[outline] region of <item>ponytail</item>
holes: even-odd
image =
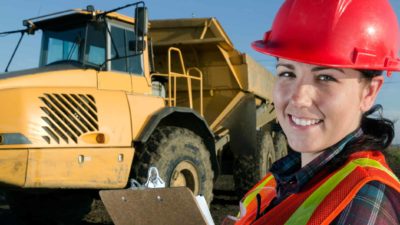
[[[390,145],[394,137],[394,123],[388,119],[384,118],[382,115],[382,106],[378,104],[375,105],[369,110],[363,114],[361,121],[361,128],[364,134],[361,138],[357,143],[364,149],[384,150]],[[373,77],[382,75],[384,71],[376,70],[359,70],[364,78],[371,81]]]
[[[382,115],[382,106],[378,104],[374,106],[368,111],[363,114],[361,122],[361,128],[364,134],[359,143],[365,148],[377,150],[383,150],[387,148],[391,143],[394,137],[394,123],[388,119],[384,118]]]

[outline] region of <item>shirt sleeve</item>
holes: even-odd
[[[368,183],[357,193],[355,197],[343,211],[331,224],[336,225],[349,225],[347,224],[356,225],[396,225],[400,224],[400,193],[389,187],[377,181],[373,181]]]

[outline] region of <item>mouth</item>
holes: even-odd
[[[294,125],[304,127],[316,125],[321,123],[324,121],[321,119],[316,119],[300,118],[289,114],[289,117],[291,121]]]

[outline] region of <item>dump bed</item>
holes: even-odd
[[[154,20],[150,21],[150,35],[154,50],[156,72],[163,73],[167,73],[167,54],[168,48],[173,46],[181,49],[186,67],[198,67],[203,73],[204,88],[203,88],[205,117],[213,129],[218,124],[225,113],[229,112],[229,105],[233,105],[240,100],[240,94],[244,92],[250,92],[267,102],[271,102],[272,96],[271,92],[274,79],[274,76],[248,55],[241,53],[235,49],[231,41],[219,23],[215,18],[192,18],[184,19]],[[171,65],[175,70],[179,70],[179,65]],[[194,102],[196,102],[196,97],[194,94]]]
[[[274,78],[272,74],[250,56],[246,54],[242,53],[235,49],[231,41],[219,23],[215,18],[193,18],[189,19],[151,20],[150,34],[155,48],[174,46],[189,46],[194,51],[200,52],[213,50],[218,46],[220,51],[214,51],[210,54],[225,54],[225,66],[229,68],[230,75],[234,76],[241,88],[246,91],[252,92],[266,99],[271,99],[271,90]],[[201,58],[206,61],[200,63],[204,65],[208,65],[212,62],[207,62],[210,58]],[[207,74],[210,76],[219,76],[215,74]]]

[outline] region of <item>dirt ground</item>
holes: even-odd
[[[224,218],[228,215],[236,215],[239,209],[238,204],[238,200],[231,188],[223,188],[232,186],[229,184],[223,183],[219,183],[216,185],[218,189],[214,189],[214,199],[210,206],[210,210],[214,221],[216,225],[221,223]],[[74,225],[111,225],[113,224],[100,200],[96,200],[92,205],[92,209],[90,213],[86,216],[82,222]],[[5,198],[4,194],[0,192],[0,225],[20,225],[15,215],[11,211]]]
[[[226,215],[235,215],[238,211],[238,206],[235,200],[229,200],[230,196],[221,195],[217,195],[211,205],[210,210],[214,221],[216,225],[221,223],[223,219],[224,219]],[[100,206],[98,202],[97,202],[94,210],[84,219],[80,225],[113,225],[104,209]],[[17,220],[10,210],[2,195],[0,198],[0,224],[5,225],[18,225]]]

